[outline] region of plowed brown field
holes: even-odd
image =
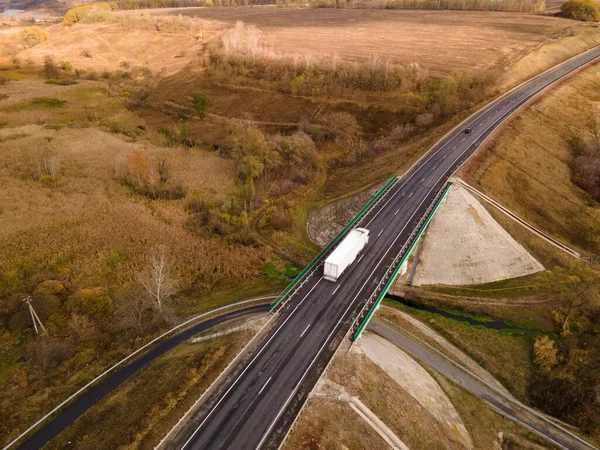
[[[311,53],[314,58],[326,58],[337,52],[344,60],[364,60],[374,53],[402,64],[415,63],[436,73],[445,73],[459,69],[482,69],[506,66],[545,43],[566,36],[582,25],[568,20],[539,15],[516,13],[465,11],[352,10],[318,9],[284,9],[248,7],[244,8],[189,8],[173,10],[153,10],[154,14],[178,13],[231,24],[238,20],[257,26],[264,32],[264,42],[275,51],[294,54]]]

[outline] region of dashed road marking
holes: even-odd
[[[273,377],[269,377],[269,378],[265,384],[263,386],[259,392],[258,395],[260,395],[266,387],[272,378]]]

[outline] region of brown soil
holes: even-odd
[[[264,31],[264,38],[269,48],[281,53],[312,53],[314,57],[327,57],[336,52],[345,60],[364,60],[374,53],[403,64],[414,63],[438,73],[445,73],[460,69],[477,70],[508,65],[547,41],[568,35],[571,30],[582,26],[574,22],[540,15],[468,11],[431,11],[303,9],[229,8],[186,8],[174,10],[155,10],[152,14],[169,14],[178,13],[231,24],[238,20],[254,25]]]

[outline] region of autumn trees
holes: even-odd
[[[586,21],[592,21],[600,18],[600,6],[598,2],[594,0],[569,0],[560,7],[561,14],[565,17],[577,20]]]
[[[589,432],[596,432],[600,426],[597,419],[600,415],[600,339],[600,275],[591,267],[571,267],[565,283],[556,284],[555,293],[558,302],[553,312],[553,316],[557,332],[557,337],[539,336],[535,338],[533,346],[533,359],[536,369],[529,385],[529,395],[533,405],[558,418],[580,427]]]
[[[168,160],[163,156],[150,160],[143,150],[134,150],[129,153],[126,161],[117,161],[115,165],[114,178],[123,184],[129,187],[138,194],[155,199],[175,200],[185,197],[185,190],[183,186],[172,179],[172,170]]]

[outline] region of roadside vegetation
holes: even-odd
[[[271,50],[261,29],[241,22],[229,27],[187,17],[155,17],[147,13],[116,14],[114,4],[104,3],[70,11],[63,24],[1,35],[0,106],[0,289],[0,431],[5,442],[112,363],[189,315],[282,287],[313,254],[316,247],[307,240],[304,229],[307,210],[317,202],[343,195],[380,181],[412,161],[464,114],[496,93],[501,70],[498,61],[472,71],[460,59],[445,58],[446,72],[437,72],[373,52],[357,58],[312,56],[311,52],[284,54]],[[28,297],[48,333],[37,337],[24,298]],[[557,29],[545,24],[533,47],[565,31],[560,24]],[[140,39],[123,40],[124,30]],[[520,42],[522,35],[516,33],[511,42]],[[508,39],[501,25],[500,39]],[[150,422],[161,414],[154,410]]]
[[[115,448],[123,447],[136,448],[154,448],[236,355],[248,337],[244,332],[194,344],[185,343],[155,361],[115,390],[87,411],[60,434],[45,446],[50,449],[62,449],[67,441],[82,449]]]
[[[600,4],[594,0],[569,0],[561,6],[560,10],[562,15],[565,17],[577,20],[586,21],[592,21],[600,18]]]

